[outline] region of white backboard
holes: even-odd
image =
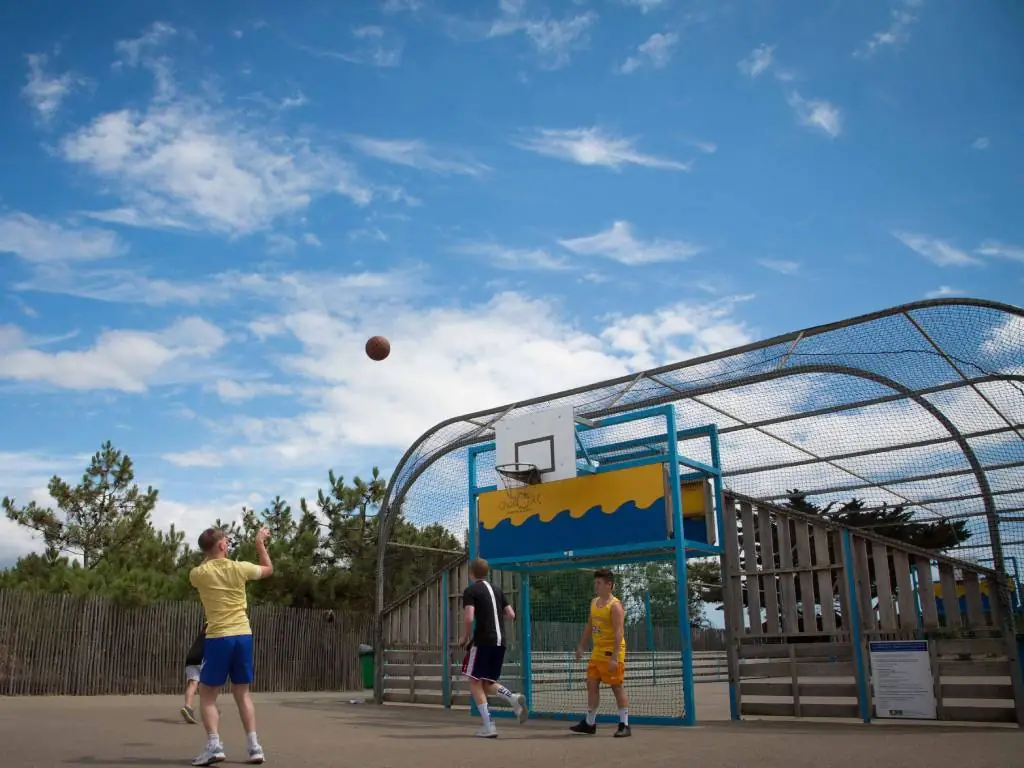
[[[501,419],[495,426],[496,455],[495,465],[519,463],[535,464],[539,470],[542,483],[577,477],[575,429],[574,413],[571,406],[560,406],[519,417]]]

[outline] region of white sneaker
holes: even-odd
[[[515,698],[513,704],[513,711],[519,722],[521,724],[525,723],[529,717],[529,710],[527,705],[526,698],[523,694],[518,694]]]
[[[207,745],[203,752],[192,761],[192,766],[207,766],[222,762],[227,758],[222,745],[211,746]]]
[[[498,737],[497,729],[493,722],[483,726],[476,732],[475,737],[480,738],[494,739]]]
[[[252,764],[261,764],[265,762],[265,758],[263,750],[261,746],[257,745],[254,747],[250,747],[248,751],[248,756],[247,763]]]

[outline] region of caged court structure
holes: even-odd
[[[1024,611],[1024,309],[976,299],[939,299],[910,304],[788,334],[727,351],[446,420],[424,433],[407,451],[391,477],[381,514],[378,558],[375,697],[378,703],[403,702],[472,709],[460,675],[461,592],[468,583],[468,557],[485,556],[518,614],[506,657],[506,684],[521,689],[540,716],[575,719],[585,709],[585,662],[573,654],[588,617],[594,568],[611,568],[625,609],[626,687],[633,722],[691,724],[700,720],[703,683],[727,688],[729,717],[915,718],[1024,724],[1024,678],[1021,671]],[[411,558],[430,564],[435,575],[420,585],[395,584],[393,564]],[[690,568],[711,561],[721,564],[718,583],[691,583]],[[893,692],[891,672],[915,668],[917,692]],[[414,527],[417,544],[404,543],[399,533]],[[606,694],[599,713],[610,718],[615,710]]]

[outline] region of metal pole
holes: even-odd
[[[842,544],[844,566],[848,593],[848,602],[850,609],[850,635],[855,663],[855,670],[858,694],[858,705],[860,717],[864,723],[870,723],[870,701],[868,689],[867,670],[865,664],[858,591],[856,583],[852,543],[849,529],[843,527],[840,532]]]
[[[724,490],[721,473],[721,461],[718,429],[716,424],[712,424],[709,436],[711,460],[712,466],[720,472],[712,478],[717,519],[718,544],[725,552],[726,542]],[[732,720],[740,720],[738,659],[736,647],[731,639],[743,629],[733,627],[733,611],[726,605],[724,620],[727,635],[730,639],[728,647],[729,693],[730,716]],[[720,571],[723,586],[722,591],[723,601],[727,600],[724,555],[720,560]]]
[[[694,681],[693,676],[692,641],[690,629],[686,561],[686,544],[683,526],[676,417],[674,405],[666,409],[670,495],[675,544],[675,559],[677,586],[677,604],[679,628],[681,636],[681,657],[683,673],[684,724],[691,725],[696,722]]]

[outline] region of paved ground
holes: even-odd
[[[415,707],[351,705],[346,694],[257,695],[261,736],[270,764],[292,768],[338,766],[365,768],[458,768],[478,764],[487,768],[550,768],[581,765],[597,768],[712,766],[716,768],[861,768],[868,766],[916,768],[1020,768],[1024,745],[1024,730],[930,725],[875,725],[747,721],[740,723],[713,721],[694,728],[636,727],[632,740],[613,740],[607,726],[595,738],[568,735],[565,723],[537,720],[520,727],[508,720],[498,721],[502,738],[490,743],[470,738],[476,723],[464,712],[442,712]],[[204,741],[202,727],[185,725],[176,717],[180,701],[175,697],[102,697],[98,698],[0,698],[0,764],[13,768],[187,765]],[[223,701],[223,731],[230,765],[242,762],[244,739],[231,700]]]

